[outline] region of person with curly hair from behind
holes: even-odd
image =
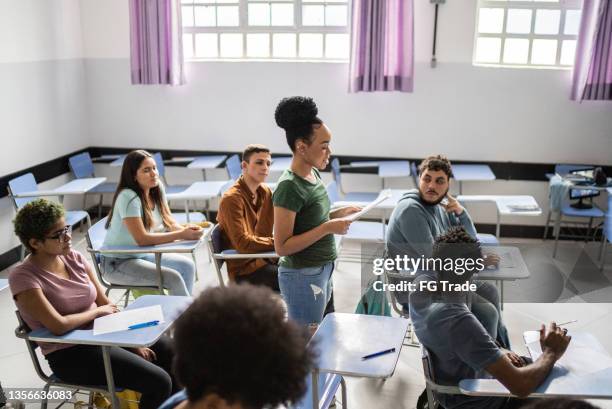
[[[268,287],[240,284],[222,288],[218,287],[206,289],[176,321],[174,337],[176,353],[173,364],[174,373],[185,389],[168,399],[159,409],[256,409],[271,408],[299,402],[306,392],[306,380],[314,362],[314,354],[301,327],[285,318],[285,310],[281,300]]]
[[[336,253],[334,234],[346,234],[350,225],[345,216],[360,210],[357,206],[349,206],[330,211],[330,201],[324,184],[321,179],[319,171],[324,170],[328,164],[331,153],[331,132],[318,116],[317,106],[311,98],[301,97],[293,97],[282,99],[275,110],[275,118],[277,125],[285,130],[287,142],[293,153],[291,165],[281,176],[273,195],[274,215],[274,243],[276,252],[281,257],[279,261],[279,284],[282,295],[288,307],[289,317],[304,325],[316,326],[321,322],[328,303],[332,306],[332,275]]]

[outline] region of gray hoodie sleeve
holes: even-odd
[[[469,235],[476,239],[477,235],[475,227],[473,222],[469,214],[465,208],[464,211],[457,217],[460,223],[465,229]]]
[[[422,255],[429,257],[432,251],[432,246],[434,239],[431,232],[431,228],[427,221],[428,217],[420,207],[412,206],[404,209],[399,220],[399,229],[403,234],[403,243],[394,243],[392,244],[406,247],[410,250],[404,253],[414,257],[418,257]]]

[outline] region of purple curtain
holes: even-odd
[[[612,8],[610,0],[584,0],[579,34],[577,43],[571,94],[571,100],[612,100]]]
[[[180,0],[130,0],[130,19],[131,75],[132,84],[161,84],[180,85],[185,83],[183,65],[181,16],[180,9]]]
[[[349,92],[393,91],[412,92],[413,88],[414,68],[414,17],[413,0],[353,0],[351,22],[351,52],[349,74]]]

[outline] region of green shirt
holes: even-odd
[[[275,207],[281,207],[296,213],[293,231],[293,235],[298,235],[313,229],[329,220],[330,202],[325,186],[321,179],[318,170],[312,169],[317,182],[313,183],[295,174],[287,168],[283,173],[278,182],[273,195],[273,203]],[[334,236],[330,234],[325,236],[301,251],[288,256],[280,257],[279,265],[288,268],[297,268],[318,267],[333,261],[337,258]],[[274,221],[278,223],[283,221]]]
[[[123,221],[124,218],[137,217],[143,217],[143,210],[141,201],[136,192],[130,189],[123,189],[118,195],[114,205],[112,219],[104,240],[104,246],[137,246],[136,242]],[[163,222],[157,205],[152,212],[152,226],[149,232],[157,232],[164,231]],[[119,258],[141,258],[145,256],[145,253],[131,254],[114,253],[107,256]]]

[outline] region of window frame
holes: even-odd
[[[256,61],[279,62],[313,62],[336,63],[348,63],[350,58],[325,58],[327,42],[326,34],[344,34],[348,36],[348,47],[350,51],[350,32],[351,0],[338,0],[330,2],[323,0],[316,1],[290,0],[239,0],[234,3],[217,3],[213,0],[194,0],[189,3],[181,3],[181,13],[183,6],[208,5],[218,7],[238,6],[239,20],[239,26],[182,26],[182,35],[190,34],[192,39],[192,56],[184,59],[189,62],[215,62],[224,61],[247,62]],[[257,3],[268,4],[293,4],[294,14],[294,25],[278,26],[271,25],[263,26],[249,26],[248,21],[248,5]],[[347,7],[347,26],[342,26],[306,26],[302,25],[302,5],[343,5]],[[323,34],[322,57],[299,57],[300,34]],[[273,46],[274,34],[296,34],[295,52],[296,57],[273,57]],[[247,52],[247,34],[269,34],[269,57],[248,57]],[[196,57],[196,34],[208,33],[217,34],[217,57]],[[230,33],[242,34],[242,57],[221,57],[221,35]]]
[[[578,34],[564,34],[567,10],[582,10],[582,0],[562,0],[556,1],[536,0],[517,1],[509,0],[478,0],[474,28],[474,34],[472,58],[472,65],[480,67],[519,68],[563,70],[572,70],[574,65],[561,65],[561,58],[562,49],[564,40],[577,40]],[[539,39],[551,39],[557,41],[555,64],[537,64],[531,63],[533,46],[533,41]],[[478,29],[480,14],[482,8],[498,8],[504,10],[501,33],[480,33]],[[530,31],[528,34],[506,33],[509,9],[528,9],[532,11]],[[559,32],[555,34],[535,34],[537,11],[543,9],[560,10],[559,25]],[[508,63],[504,61],[505,40],[514,38],[529,40],[528,46],[527,63]],[[498,63],[476,61],[478,38],[497,38],[501,39],[499,59]]]

